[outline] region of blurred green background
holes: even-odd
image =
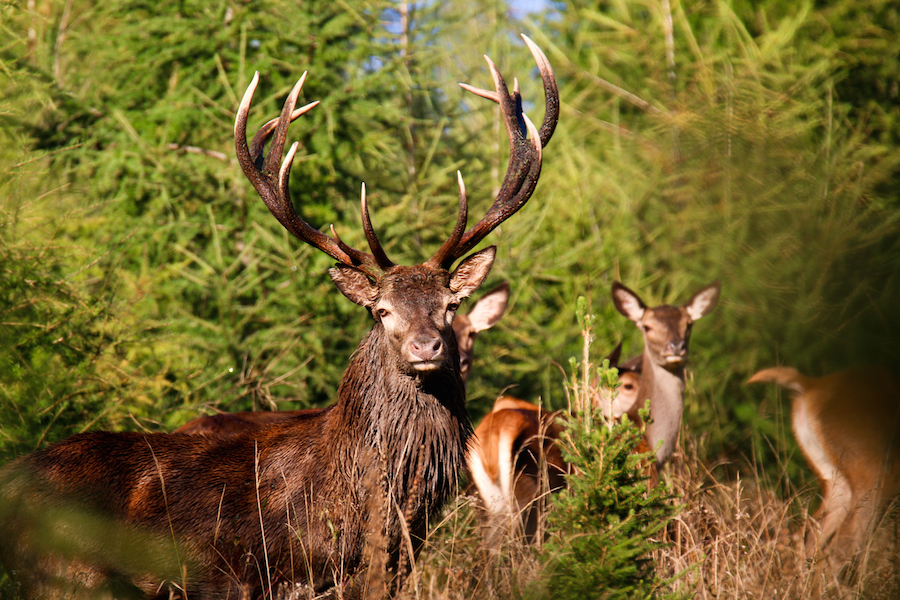
[[[495,106],[460,90],[457,81],[491,87],[482,54],[491,55],[509,81],[517,76],[532,120],[544,116],[539,76],[517,33],[526,32],[546,51],[559,77],[562,108],[559,128],[546,150],[542,179],[530,203],[483,242],[500,248],[486,291],[504,279],[512,284],[511,307],[499,325],[479,338],[468,397],[477,421],[501,390],[559,407],[565,403],[562,369],[582,348],[574,301],[586,295],[597,317],[595,348],[599,357],[624,339],[626,357],[641,352],[639,332],[611,306],[610,284],[619,279],[650,304],[681,303],[714,278],[723,281],[720,306],[694,328],[684,426],[707,441],[711,460],[756,460],[764,467],[792,454],[782,402],[771,388],[742,385],[756,369],[783,363],[815,376],[856,364],[900,365],[898,298],[900,294],[900,157],[898,1],[554,1],[527,15],[501,2],[404,3],[378,0],[237,1],[27,0],[0,5],[0,463],[75,432],[95,428],[169,430],[202,413],[330,404],[348,358],[372,322],[364,310],[343,299],[326,274],[332,260],[288,235],[268,212],[235,163],[232,138],[233,113],[255,70],[262,76],[249,122],[252,129],[277,114],[290,86],[308,69],[301,101],[322,103],[292,126],[289,137],[301,142],[290,185],[298,212],[318,228],[333,224],[350,245],[364,246],[358,211],[359,184],[366,182],[375,226],[392,259],[409,265],[429,257],[453,227],[457,194],[454,170],[463,171],[474,216],[486,210],[505,172],[508,149]]]

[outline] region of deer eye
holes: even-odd
[[[652,328],[648,325],[643,325],[643,328],[644,332],[649,332],[651,329]]]
[[[456,312],[459,307],[459,303],[450,303],[447,308],[447,310],[452,312]]]
[[[380,319],[382,319],[390,315],[390,311],[385,308],[378,308],[375,312],[376,316]]]

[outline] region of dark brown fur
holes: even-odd
[[[188,597],[239,598],[244,591],[257,598],[271,585],[302,581],[317,593],[342,584],[347,594],[392,595],[408,567],[404,529],[409,529],[414,553],[422,544],[428,519],[455,493],[456,478],[471,431],[454,337],[448,323],[438,327],[449,352],[439,369],[422,373],[412,370],[398,355],[398,344],[379,322],[360,344],[340,384],[337,403],[326,410],[279,421],[230,436],[94,432],[74,436],[13,463],[4,470],[5,518],[17,514],[15,501],[48,509],[79,506],[92,515],[103,515],[162,541],[176,539],[187,573],[130,575],[100,559],[83,560],[81,550],[74,552],[76,560],[87,561],[86,587],[120,578],[131,582],[147,597],[168,595],[167,582],[186,588]],[[22,583],[24,596],[36,595],[50,575],[69,576],[72,564],[59,559],[41,572],[32,573],[37,557],[55,549],[21,545],[14,540],[33,540],[40,523],[0,523],[0,558]],[[402,266],[386,277],[382,287],[410,292],[393,300],[395,307],[432,315],[449,294],[446,270]],[[375,564],[373,583],[364,581],[367,566]],[[90,545],[90,540],[79,540],[78,547]],[[29,510],[36,519],[44,511]]]
[[[457,314],[453,322],[453,328],[460,358],[460,373],[465,384],[474,358],[474,342],[480,332],[490,328],[498,322],[506,309],[509,293],[509,284],[503,283],[485,294],[466,315]],[[175,429],[175,433],[231,435],[249,428],[296,416],[310,416],[323,409],[317,408],[286,411],[245,411],[200,416]]]

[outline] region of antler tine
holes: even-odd
[[[281,119],[277,117],[264,124],[253,137],[249,145],[249,150],[254,162],[258,168],[262,167],[261,160],[263,149]],[[321,102],[317,100],[297,109],[293,111],[290,118],[292,122],[319,104]]]
[[[544,53],[529,39],[522,35],[534,57],[541,73],[545,94],[545,118],[539,131],[523,112],[517,81],[511,94],[501,75],[491,60],[486,57],[495,85],[495,92],[460,84],[466,90],[498,103],[505,122],[510,143],[510,158],[507,173],[496,199],[483,218],[464,234],[458,244],[443,260],[446,267],[476,246],[484,237],[523,206],[531,196],[537,184],[542,164],[542,150],[554,132],[558,118],[559,108],[558,89],[554,74]]]
[[[312,227],[295,213],[289,192],[290,169],[298,148],[296,141],[290,148],[282,162],[281,158],[290,122],[312,108],[315,103],[293,110],[305,79],[306,73],[295,85],[285,103],[279,118],[264,125],[254,137],[252,143],[248,146],[246,134],[246,126],[250,107],[259,79],[258,71],[254,76],[240,103],[235,121],[235,149],[240,166],[271,212],[290,233],[345,265],[356,267],[371,277],[378,278],[380,271],[374,258],[352,248]],[[271,136],[272,141],[269,156],[263,156],[262,148]]]
[[[553,134],[557,125],[560,110],[558,86],[552,67],[544,52],[527,36],[522,34],[523,39],[534,57],[540,71],[545,93],[545,116],[541,126],[539,135],[542,147],[546,146]]]
[[[451,257],[462,236],[465,231],[468,207],[466,189],[461,173],[457,170],[459,191],[459,206],[457,223],[449,238],[426,264],[433,266],[439,266],[449,269],[456,257]]]
[[[386,270],[395,265],[387,256],[382,247],[372,226],[368,208],[365,183],[363,183],[361,190],[361,209],[363,230],[375,262],[381,269]]]

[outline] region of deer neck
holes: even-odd
[[[662,468],[675,450],[683,412],[683,394],[685,386],[684,366],[671,370],[657,364],[645,349],[643,359],[642,382],[642,398],[650,400],[650,415],[652,422],[647,426],[646,436],[650,445],[656,452],[658,468]],[[663,445],[657,448],[661,440]]]
[[[436,372],[424,373],[407,372],[399,367],[383,328],[377,324],[363,341],[352,358],[340,385],[338,407],[342,425],[353,430],[353,435],[345,437],[349,452],[362,452],[376,457],[389,492],[396,502],[407,511],[432,513],[454,494],[459,470],[465,465],[465,451],[473,431],[465,407],[465,389],[459,370],[458,353],[454,342],[444,368]]]

